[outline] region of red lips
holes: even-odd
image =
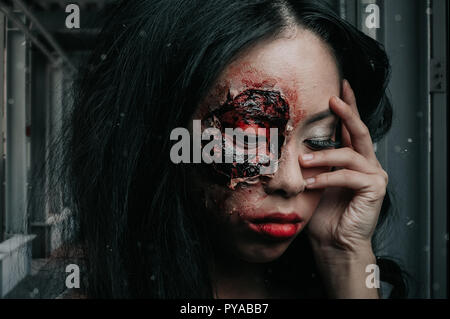
[[[251,218],[246,219],[248,227],[253,231],[258,233],[264,236],[274,239],[288,239],[292,237],[297,233],[299,229],[303,224],[303,220],[298,214],[294,213],[287,214],[277,213],[273,213],[269,214],[262,214],[257,217]]]

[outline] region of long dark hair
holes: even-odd
[[[385,92],[389,74],[389,62],[381,45],[338,17],[328,5],[315,0],[135,0],[116,3],[89,59],[82,67],[74,87],[74,102],[67,115],[63,132],[56,141],[50,162],[50,190],[62,192],[74,219],[75,241],[82,247],[84,259],[82,274],[85,278],[84,292],[87,297],[114,298],[152,297],[157,298],[209,298],[213,297],[207,261],[214,254],[202,214],[189,197],[190,182],[186,167],[170,162],[170,133],[173,128],[187,125],[188,120],[219,74],[239,52],[261,40],[275,37],[293,22],[319,35],[333,50],[342,73],[354,89],[362,119],[369,128],[374,141],[381,139],[391,127],[392,109]],[[301,233],[283,256],[269,266],[268,279],[283,281],[283,275],[292,271],[309,275],[308,279],[297,277],[305,289],[302,295],[308,297],[325,296],[315,268],[310,247]],[[394,285],[393,297],[406,295],[404,280],[396,263],[389,263],[389,275],[383,277]],[[385,225],[391,207],[388,194],[384,201],[376,233]]]

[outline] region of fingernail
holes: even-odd
[[[334,96],[335,99],[338,104],[343,104],[343,100],[339,97],[338,96]]]
[[[333,99],[338,102],[340,101],[340,98],[338,96],[334,95],[333,94],[332,99]]]
[[[315,178],[308,178],[307,180],[306,178],[306,183],[309,185],[315,183]]]
[[[314,156],[312,155],[314,154],[304,154],[302,157],[303,160],[306,161],[312,160]]]

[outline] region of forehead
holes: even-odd
[[[250,88],[279,91],[289,104],[292,112],[312,114],[328,109],[328,102],[331,96],[339,95],[340,87],[339,73],[335,59],[329,47],[318,37],[309,31],[295,28],[274,39],[263,41],[243,52],[224,70],[214,86],[208,99],[219,100],[213,105],[218,105],[226,99],[228,92],[233,97]]]

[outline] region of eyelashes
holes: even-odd
[[[334,141],[331,139],[325,139],[327,140],[321,139],[307,139],[309,140],[305,140],[306,145],[311,149],[316,151],[319,150],[329,149],[336,148],[340,148],[341,146],[341,142],[339,141]]]

